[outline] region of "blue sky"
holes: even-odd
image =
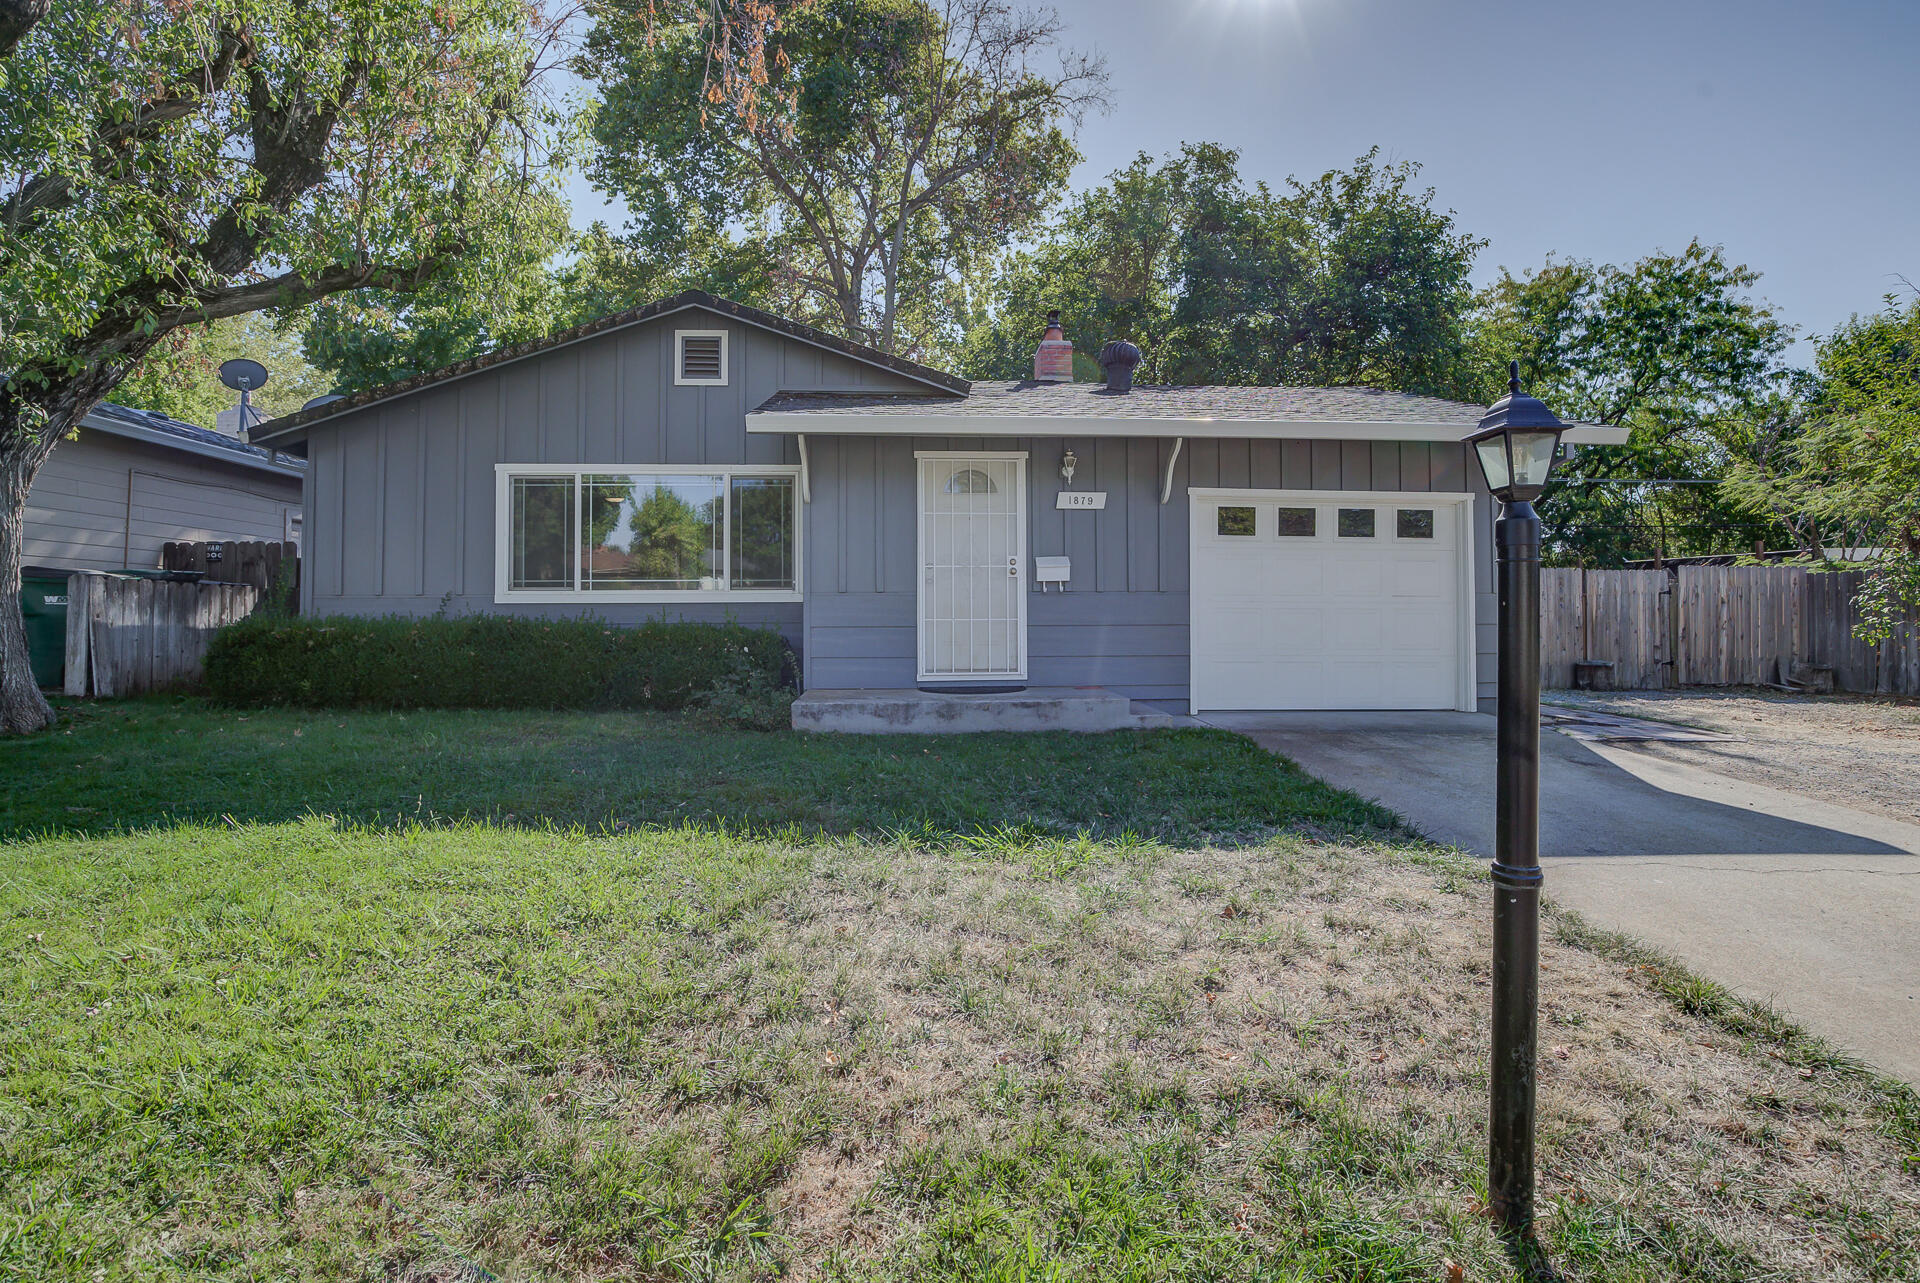
[[[1242,151],[1242,174],[1274,183],[1344,165],[1377,143],[1388,158],[1414,160],[1464,228],[1490,240],[1477,276],[1539,264],[1548,253],[1619,262],[1701,238],[1763,273],[1759,291],[1806,335],[1829,330],[1920,271],[1920,0],[1791,4],[1768,0],[1514,0],[1055,0],[1071,45],[1107,56],[1114,110],[1084,124],[1076,186],[1092,185],[1143,149],[1161,155],[1187,140],[1218,141]],[[577,222],[596,216],[597,199],[577,185]]]

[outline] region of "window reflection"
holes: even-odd
[[[584,477],[581,519],[581,588],[585,590],[713,590],[722,588],[722,476],[630,475]]]
[[[736,477],[731,478],[729,546],[731,587],[738,589],[793,589],[795,582],[795,540],[794,479],[790,477]]]

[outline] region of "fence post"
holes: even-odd
[[[64,693],[69,696],[84,697],[89,694],[90,594],[98,576],[90,572],[76,572],[69,575],[64,668]]]

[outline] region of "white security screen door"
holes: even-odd
[[[1193,491],[1191,603],[1191,701],[1194,711],[1246,709],[1451,709],[1472,707],[1471,572],[1467,495],[1343,492]]]
[[[1025,454],[985,452],[922,452],[918,457],[919,525],[919,676],[922,680],[1025,679],[1026,555]]]

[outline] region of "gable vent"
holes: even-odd
[[[724,384],[726,380],[726,347],[724,334],[683,333],[679,336],[679,365],[676,382],[696,384]]]

